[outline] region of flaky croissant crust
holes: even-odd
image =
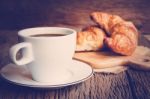
[[[93,12],[91,15],[92,18],[94,22],[95,22],[102,28],[107,32],[108,37],[105,38],[105,41],[108,47],[115,52],[123,55],[131,55],[135,50],[138,43],[138,32],[136,28],[132,22],[126,21],[124,20],[120,17],[116,15],[109,14],[101,12]]]
[[[84,29],[83,30],[83,31],[77,33],[77,42],[76,51],[96,51],[102,48],[103,46],[105,34],[103,30],[95,26],[92,26],[88,27]]]

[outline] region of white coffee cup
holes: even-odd
[[[71,61],[72,63],[72,58],[75,51],[76,41],[76,31],[72,29],[59,27],[35,27],[37,28],[32,28],[24,29],[18,32],[18,36],[24,41],[21,43],[19,43],[15,45],[10,48],[10,56],[13,62],[18,66],[23,66],[23,65],[27,66],[29,70],[31,73],[33,80],[40,82],[47,82],[53,84],[55,84],[63,82],[63,81],[69,79],[67,78],[71,75],[67,70],[68,66],[70,66]],[[20,49],[21,51],[22,49],[22,58],[18,60],[17,61],[16,56]],[[42,36],[43,34],[46,35],[51,35],[49,36]]]

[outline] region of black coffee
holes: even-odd
[[[64,36],[68,34],[34,34],[36,35],[31,35],[31,37],[53,37],[60,36]]]

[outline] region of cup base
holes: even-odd
[[[67,70],[64,71],[60,73],[62,74],[60,74],[50,75],[46,77],[32,77],[33,80],[37,82],[43,83],[47,83],[53,85],[60,84],[65,82],[70,78],[72,74],[71,71]]]

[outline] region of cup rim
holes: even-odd
[[[47,39],[52,38],[61,38],[70,36],[76,34],[76,30],[70,28],[62,27],[31,27],[33,28],[28,28],[22,29],[18,31],[18,36],[25,38],[36,39],[46,39],[49,38]],[[33,30],[37,30],[37,31],[41,29],[58,29],[67,30],[71,32],[71,33],[68,34],[63,36],[59,36],[47,37],[31,37],[30,33],[28,36],[25,32]],[[25,34],[26,34],[26,35],[25,36]]]

